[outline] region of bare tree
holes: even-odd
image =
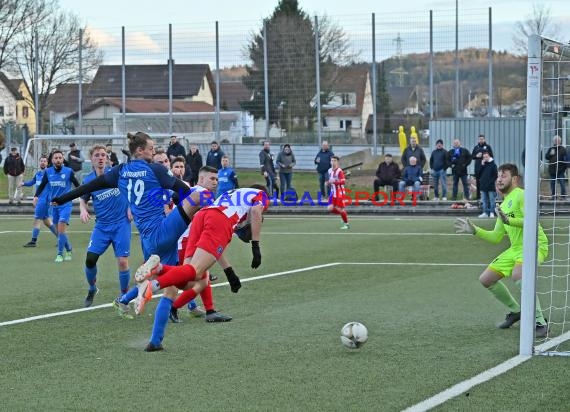
[[[528,35],[536,34],[554,39],[559,35],[559,28],[552,20],[550,8],[543,4],[534,3],[532,14],[528,16],[524,21],[517,21],[515,25],[515,32],[513,36],[513,42],[515,51],[525,55],[527,54]]]
[[[5,70],[5,66],[9,61],[12,56],[17,45],[18,37],[31,25],[37,24],[45,19],[53,4],[53,0],[0,0],[0,70]]]
[[[39,95],[39,104],[36,110],[36,115],[41,117],[49,108],[49,95],[55,91],[56,87],[60,84],[75,82],[79,82],[79,58],[80,30],[83,28],[76,14],[55,10],[48,18],[34,27],[27,27],[18,44],[18,51],[15,55],[14,63],[17,69],[30,86],[33,96],[37,88]],[[82,43],[82,56],[83,82],[91,78],[103,59],[103,54],[85,30],[83,30]],[[38,80],[34,74],[36,57],[38,61]],[[35,47],[35,37],[37,33],[38,49],[36,54]]]

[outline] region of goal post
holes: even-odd
[[[523,277],[521,295],[521,314],[519,354],[525,356],[536,354],[570,356],[570,222],[568,188],[566,194],[557,188],[561,183],[567,185],[566,177],[559,178],[558,167],[566,167],[566,163],[556,160],[556,173],[553,180],[549,174],[547,161],[545,170],[541,170],[541,163],[555,136],[566,137],[566,126],[568,122],[568,106],[570,102],[570,45],[544,38],[537,35],[530,35],[528,41],[527,82],[527,103],[525,147],[523,252]],[[550,321],[546,338],[539,340],[535,339],[535,310],[538,296],[544,316]],[[538,266],[537,257],[539,223],[543,228],[549,241],[549,254],[544,262]],[[550,197],[552,184],[555,190],[554,196]],[[563,140],[561,145],[566,146],[569,142]]]

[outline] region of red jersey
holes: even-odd
[[[329,195],[333,198],[340,199],[344,199],[345,193],[345,186],[344,188],[345,180],[345,176],[343,171],[340,167],[334,170],[331,167],[328,171],[329,182],[331,190]]]
[[[203,208],[206,209],[216,209],[223,213],[230,221],[233,230],[240,223],[246,220],[250,211],[253,206],[260,204],[264,206],[265,211],[269,205],[269,198],[262,190],[251,188],[239,188],[227,192],[215,200],[213,205]]]

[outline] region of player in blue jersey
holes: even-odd
[[[51,208],[49,200],[49,190],[44,190],[38,200],[35,206],[34,221],[31,240],[22,246],[27,247],[36,247],[38,237],[40,233],[40,229],[42,221],[47,228],[57,237],[57,230],[51,219]],[[47,156],[41,156],[39,160],[39,169],[36,173],[33,178],[28,181],[22,183],[21,186],[36,186],[36,189],[40,185],[48,165]]]
[[[216,195],[218,197],[227,192],[240,187],[238,182],[237,175],[234,170],[230,165],[230,161],[229,156],[225,155],[222,158],[222,168],[218,170],[218,189]]]
[[[190,195],[188,186],[182,181],[173,176],[171,172],[161,165],[152,163],[154,152],[154,142],[146,133],[138,132],[134,134],[127,134],[132,161],[113,167],[110,171],[86,184],[68,193],[52,200],[58,204],[63,204],[75,198],[95,190],[118,187],[121,193],[126,196],[137,228],[140,234],[142,250],[145,260],[153,254],[157,254],[166,262],[176,266],[178,260],[177,243],[179,238],[189,225],[192,216],[202,206],[200,193],[195,192]],[[163,195],[165,189],[169,189],[178,193],[181,200],[179,206],[171,213],[165,216]],[[134,287],[114,303],[120,311],[126,311],[126,305],[138,295],[138,288]],[[208,175],[208,179],[217,182],[217,170],[208,167],[202,172]]]
[[[130,276],[128,257],[130,253],[131,233],[131,228],[129,216],[129,209],[126,197],[122,196],[117,188],[94,191],[80,197],[80,216],[83,223],[87,223],[90,218],[87,203],[92,198],[93,207],[96,217],[95,225],[89,241],[85,262],[85,273],[89,288],[87,296],[84,303],[86,308],[91,306],[98,289],[96,285],[97,269],[97,261],[110,245],[112,245],[118,264],[119,276],[120,296],[128,291]],[[109,171],[108,162],[108,154],[105,146],[95,145],[90,150],[90,158],[94,170],[84,178],[83,183],[87,183]]]
[[[34,200],[34,206],[38,203],[39,198],[44,190],[49,190],[49,196],[52,200],[69,192],[71,188],[72,182],[76,188],[79,184],[72,169],[63,165],[64,160],[63,153],[59,150],[52,151],[52,162],[53,166],[47,168],[40,184],[37,188]],[[53,223],[57,224],[58,242],[58,252],[55,259],[56,264],[65,261],[71,261],[72,257],[71,253],[72,249],[67,237],[66,230],[69,223],[72,207],[70,202],[65,204],[57,205],[52,209]]]

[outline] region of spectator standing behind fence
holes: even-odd
[[[217,170],[221,169],[222,165],[221,160],[224,155],[224,153],[221,149],[217,141],[212,141],[211,146],[211,150],[208,152],[206,160],[206,165],[217,169]]]
[[[170,138],[170,143],[168,147],[166,152],[171,162],[172,163],[175,158],[179,156],[185,157],[186,155],[186,151],[183,145],[178,142],[177,140],[177,136],[173,135]]]
[[[485,217],[495,218],[494,211],[495,211],[496,191],[496,181],[498,177],[498,171],[497,166],[492,157],[490,151],[482,150],[482,160],[477,179],[480,183],[480,187],[482,202],[482,207],[483,213],[479,215],[479,218],[487,218]]]
[[[484,134],[480,134],[478,138],[478,142],[475,146],[472,152],[472,159],[475,161],[474,168],[476,180],[476,192],[477,194],[476,199],[480,199],[481,195],[480,182],[478,177],[482,162],[483,151],[488,151],[492,159],[493,155],[491,146],[487,144]]]
[[[374,193],[378,192],[382,186],[388,185],[392,187],[393,192],[398,191],[399,183],[401,176],[401,172],[399,166],[393,162],[393,158],[391,154],[387,153],[384,157],[384,161],[380,163],[376,171],[376,177],[373,184]],[[375,200],[378,201],[379,196],[375,194]]]
[[[455,139],[453,143],[453,147],[449,152],[450,165],[452,170],[453,180],[453,200],[457,200],[458,186],[459,180],[461,180],[464,193],[464,200],[469,200],[469,188],[467,167],[471,162],[471,155],[469,151],[463,147],[461,147],[461,143],[459,139]]]
[[[287,191],[291,189],[292,184],[292,180],[293,168],[296,164],[296,160],[294,155],[289,144],[285,144],[282,151],[278,154],[276,162],[279,169],[280,186],[280,190],[281,196]]]
[[[16,201],[20,206],[23,193],[22,194],[21,184],[23,181],[23,177],[25,170],[25,165],[16,147],[12,147],[9,154],[5,160],[3,169],[6,176],[8,176],[8,186],[9,204],[12,204]]]
[[[423,169],[427,160],[423,149],[417,144],[417,139],[414,137],[410,137],[410,144],[403,152],[401,157],[401,161],[404,168],[409,165],[409,158],[413,156],[416,158],[417,163],[423,171]]]
[[[112,146],[111,144],[107,144],[106,147],[106,151],[111,167],[113,167],[119,164],[119,161],[116,153],[112,151]]]
[[[447,170],[449,166],[449,157],[448,153],[444,148],[442,139],[438,139],[436,142],[436,148],[431,153],[429,162],[430,166],[432,179],[434,187],[434,200],[439,200],[439,183],[441,179],[442,193],[442,200],[447,201]]]
[[[275,189],[275,183],[276,173],[274,163],[274,155],[270,153],[270,142],[265,140],[263,144],[263,148],[259,154],[259,160],[260,164],[261,172],[265,178],[269,196],[272,197]]]
[[[79,182],[81,179],[81,174],[83,166],[83,163],[85,160],[80,150],[75,146],[77,145],[73,142],[69,144],[70,151],[68,155],[68,165],[74,172],[76,178]]]
[[[203,166],[203,161],[202,156],[196,144],[191,144],[190,149],[186,157],[187,171],[186,169],[187,175],[190,174],[190,180],[191,186],[195,186],[197,183],[200,168]]]
[[[402,181],[399,182],[399,191],[403,193],[406,187],[413,187],[413,192],[420,192],[420,188],[422,180],[422,170],[421,166],[417,164],[417,160],[413,155],[408,159],[409,165],[404,168],[402,177]]]
[[[320,193],[324,196],[325,190],[325,184],[329,179],[328,172],[331,166],[331,159],[335,154],[329,149],[329,145],[327,141],[323,141],[321,146],[321,150],[317,154],[313,162],[317,165],[316,169],[319,176]],[[327,186],[327,196],[330,195],[331,186]]]
[[[561,145],[561,137],[557,135],[553,137],[553,144],[547,151],[545,155],[545,159],[548,164],[548,168],[550,181],[551,194],[553,198],[556,196],[556,181],[558,181],[560,186],[560,196],[566,197],[565,174],[567,166],[566,160],[567,158],[567,152],[564,146]]]

